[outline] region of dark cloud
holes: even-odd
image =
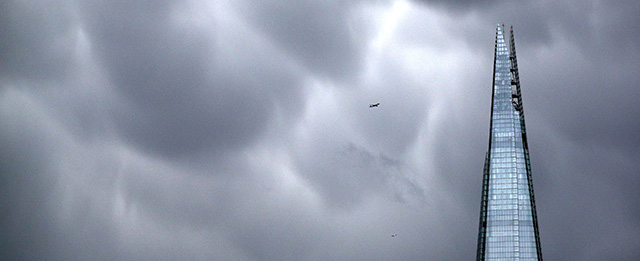
[[[457,1],[435,0],[413,0],[417,3],[421,3],[429,7],[433,6],[446,9],[446,10],[454,13],[458,13],[465,12],[478,9],[486,9],[491,7],[495,7],[498,3],[506,1],[492,0],[482,0],[478,1],[468,0]]]
[[[320,76],[335,80],[351,79],[360,67],[359,61],[363,50],[359,47],[360,43],[353,38],[349,26],[349,13],[356,2],[347,3],[340,1],[330,1],[316,2],[296,1],[289,3],[284,3],[277,1],[246,1],[237,5],[238,11],[245,15],[246,19],[276,43],[292,54],[307,68]]]
[[[376,155],[354,144],[345,144],[343,149],[332,151],[320,146],[316,150],[311,157],[299,160],[298,168],[302,174],[316,186],[320,194],[329,206],[347,210],[359,205],[373,193],[386,193],[388,197],[401,202],[425,202],[425,188],[411,180],[417,173],[398,160],[390,158],[382,153]]]
[[[0,6],[0,22],[4,26],[0,32],[0,74],[4,80],[22,80],[26,78],[36,80],[48,81],[55,80],[61,80],[66,74],[71,62],[70,58],[74,47],[73,36],[74,31],[73,14],[67,8],[67,3],[63,2],[59,4],[49,3],[41,5],[36,3],[28,2],[17,3],[5,0]]]
[[[487,149],[495,24],[514,25],[544,258],[552,260],[638,260],[640,249],[634,241],[640,233],[640,209],[637,205],[639,140],[638,101],[638,7],[636,3],[550,1],[533,3],[502,1],[369,1],[346,2],[216,1],[211,4],[194,1],[114,2],[56,2],[7,1],[0,3],[0,148],[1,256],[6,259],[109,259],[328,260],[462,260],[475,256],[483,161]],[[382,103],[379,108],[367,108],[373,101]]]
[[[0,229],[3,235],[0,239],[2,252],[4,257],[14,259],[39,259],[46,258],[46,253],[41,250],[52,248],[49,240],[52,235],[54,223],[46,217],[54,214],[49,203],[49,196],[54,190],[50,185],[54,179],[48,171],[48,166],[51,162],[51,146],[45,134],[32,126],[39,119],[27,118],[21,118],[5,104],[0,115],[3,122],[12,124],[3,124],[0,128],[0,145],[4,148],[0,154],[1,203],[3,207],[0,213]],[[10,96],[7,90],[3,90],[3,97]],[[41,127],[47,127],[43,124],[37,124]],[[41,247],[33,248],[34,244]]]
[[[170,156],[187,155],[208,150],[224,151],[251,143],[264,127],[274,106],[274,98],[280,95],[289,100],[296,100],[300,98],[293,88],[300,81],[291,71],[280,67],[270,67],[271,61],[255,50],[244,50],[249,59],[247,66],[233,66],[233,61],[217,54],[216,43],[227,39],[215,39],[212,35],[193,28],[184,28],[177,24],[172,14],[178,3],[129,4],[104,2],[98,5],[87,4],[85,19],[97,54],[120,94],[131,103],[128,107],[114,109],[116,122],[124,137],[152,152]]]

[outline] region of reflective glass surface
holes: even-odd
[[[512,91],[509,52],[502,28],[498,25],[496,49],[492,118],[490,159],[487,214],[485,260],[537,260],[536,246],[526,166],[520,122],[520,114],[512,104]]]

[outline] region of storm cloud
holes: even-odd
[[[469,260],[475,257],[483,164],[488,142],[494,38],[496,24],[514,25],[543,255],[548,260],[640,260],[640,206],[638,202],[640,158],[640,75],[639,3],[595,1],[540,1],[536,2],[393,0],[359,1],[166,1],[138,2],[57,0],[53,1],[3,1],[0,5],[0,252],[3,259],[77,259],[340,260]],[[380,107],[369,109],[368,104],[378,102]]]

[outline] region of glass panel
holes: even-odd
[[[485,260],[536,260],[537,258],[532,214],[526,169],[519,113],[512,104],[512,91],[509,52],[505,39],[502,28],[498,26],[496,45],[496,58],[494,67],[495,73],[494,78],[490,160],[487,217]]]

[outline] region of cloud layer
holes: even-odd
[[[58,0],[44,3],[35,1],[4,1],[0,6],[0,132],[0,254],[7,259],[116,259],[311,260],[463,260],[475,257],[482,165],[487,147],[493,47],[496,23],[514,25],[530,146],[543,254],[549,260],[640,260],[640,248],[635,242],[640,232],[640,210],[637,201],[640,143],[638,53],[638,4],[591,1],[577,4],[570,1],[515,3],[507,1],[456,2],[436,1],[324,1],[320,2],[244,1],[155,1],[151,3]],[[376,101],[381,107],[368,109]]]

